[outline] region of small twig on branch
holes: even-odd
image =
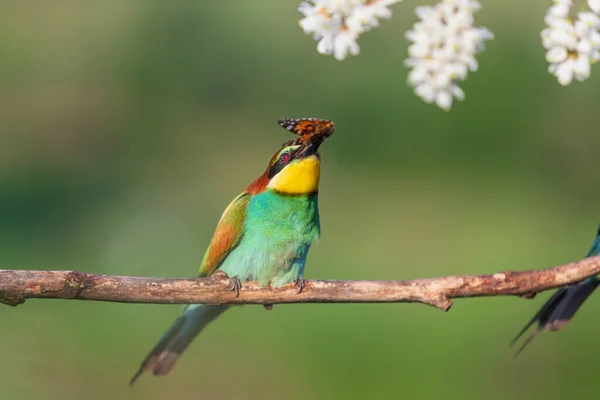
[[[0,270],[0,302],[9,305],[18,305],[30,298],[47,298],[89,300],[131,303],[155,303],[172,304],[201,303],[218,305],[304,303],[360,303],[411,302],[424,303],[447,311],[452,306],[451,298],[514,295],[530,298],[538,292],[578,282],[600,273],[600,255],[576,262],[548,269],[517,272],[502,272],[489,275],[468,275],[401,281],[329,281],[307,280],[301,294],[292,284],[276,289],[258,286],[255,282],[245,282],[237,298],[235,293],[230,291],[230,282],[224,273],[217,273],[209,278],[182,279],[111,276],[66,271]]]

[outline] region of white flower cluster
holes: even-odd
[[[579,11],[573,21],[568,17],[572,4],[571,0],[554,0],[554,4],[549,9],[545,17],[545,21],[548,26],[541,33],[543,46],[547,49],[546,60],[550,63],[549,72],[555,76],[561,85],[569,85],[574,78],[580,81],[590,78],[590,65],[600,60],[600,19],[598,15],[600,11],[600,0],[587,0],[587,4],[592,11]]]
[[[416,94],[429,104],[433,102],[446,111],[451,108],[453,96],[462,101],[464,93],[456,83],[460,80],[465,80],[469,71],[475,71],[479,68],[475,55],[484,49],[484,41],[493,38],[493,34],[485,27],[473,27],[474,19],[474,13],[480,9],[480,3],[476,0],[443,0],[434,6],[417,7],[416,14],[420,19],[405,36],[412,43],[409,48],[409,58],[405,61],[405,65],[411,68],[408,78],[409,84],[413,86]]]
[[[356,41],[359,35],[379,25],[379,18],[390,18],[392,14],[387,7],[401,0],[312,0],[301,3],[298,9],[304,16],[299,23],[304,32],[313,35],[314,39],[319,41],[317,51],[322,54],[333,54],[336,59],[343,60],[347,54],[357,55],[360,49]]]

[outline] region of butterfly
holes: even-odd
[[[290,118],[286,118],[278,120],[278,124],[287,130],[302,137],[323,136],[327,137],[334,133],[335,127],[334,123],[329,120],[314,118],[300,118],[296,119]]]

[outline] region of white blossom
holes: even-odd
[[[360,50],[357,40],[359,35],[379,25],[379,19],[390,18],[392,14],[388,7],[401,0],[310,0],[300,4],[298,10],[305,16],[298,22],[305,33],[310,34],[318,41],[317,51],[322,54],[332,54],[337,60],[343,60],[348,54],[357,55]]]
[[[568,85],[575,79],[581,81],[590,77],[591,64],[600,60],[600,18],[596,13],[600,8],[600,0],[588,0],[587,4],[593,12],[585,11],[577,13],[574,19],[569,18],[569,14],[572,4],[570,0],[556,0],[546,13],[545,20],[548,27],[541,31],[542,45],[547,49],[546,59],[549,64],[549,72],[555,76],[561,85]]]
[[[409,58],[404,62],[411,70],[408,76],[408,83],[414,87],[415,94],[428,103],[434,102],[441,108],[448,111],[451,107],[453,98],[464,99],[464,93],[456,82],[466,79],[468,71],[475,71],[479,68],[475,55],[484,49],[484,41],[493,38],[493,34],[485,27],[473,27],[474,19],[474,13],[480,9],[480,3],[476,0],[443,0],[434,6],[427,6],[417,7],[416,13],[420,20],[404,36],[412,43],[409,48]]]
[[[587,4],[590,9],[595,13],[598,14],[600,14],[600,0],[587,0]]]

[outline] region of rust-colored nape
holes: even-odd
[[[315,136],[328,137],[332,135],[335,129],[335,125],[331,120],[327,120],[315,118],[300,118],[296,119],[290,118],[285,118],[278,121],[279,125],[287,130],[300,136],[300,138],[296,139],[296,143],[300,144]]]

